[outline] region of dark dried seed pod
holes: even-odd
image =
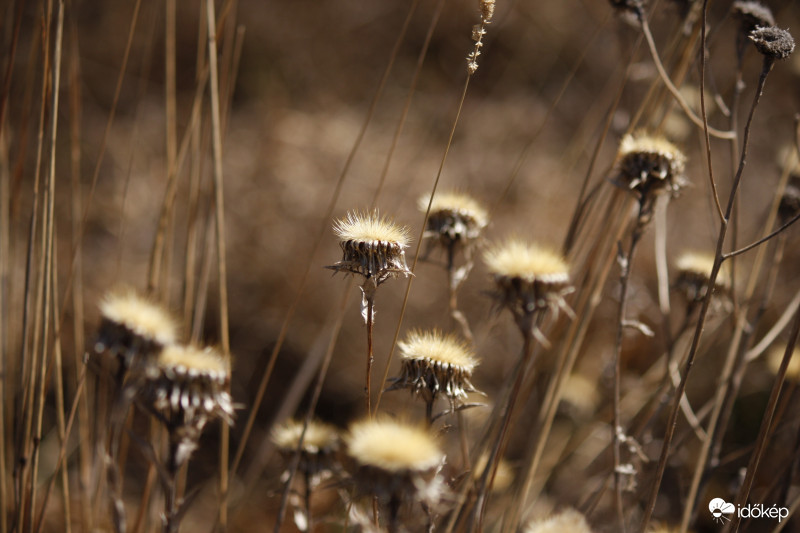
[[[749,37],[761,54],[768,58],[775,59],[785,59],[789,57],[793,51],[795,46],[794,40],[789,32],[776,27],[758,27],[750,33]]]

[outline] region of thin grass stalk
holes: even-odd
[[[23,527],[25,513],[26,485],[25,478],[29,461],[30,434],[32,423],[35,374],[37,346],[36,347],[38,313],[34,308],[42,291],[33,288],[35,272],[35,246],[38,226],[42,156],[44,137],[47,84],[50,58],[49,51],[49,32],[45,31],[42,46],[43,68],[40,109],[37,132],[37,143],[32,202],[27,250],[22,325],[22,342],[21,357],[22,361],[20,390],[21,404],[16,410],[18,425],[15,429],[15,461],[13,475],[16,482],[15,495],[15,521],[11,528]],[[31,324],[31,315],[35,316],[33,328]],[[49,16],[44,27],[49,28]]]
[[[76,252],[73,263],[73,288],[71,302],[73,321],[73,340],[74,368],[76,369],[75,388],[77,388],[78,372],[83,366],[83,355],[85,350],[83,268],[79,221],[82,210],[80,182],[81,170],[81,102],[80,59],[77,23],[74,17],[70,17],[69,94],[70,140],[71,246]],[[92,484],[92,452],[91,445],[94,441],[90,428],[88,395],[85,401],[79,402],[78,423],[78,431],[80,436],[79,457],[79,470],[82,489],[79,493],[81,508],[81,523],[84,530],[93,530],[93,514],[88,491]]]
[[[67,446],[79,407],[80,400],[85,397],[84,391],[86,380],[86,370],[84,366],[79,375],[75,395],[72,402],[65,428],[65,437],[61,444],[55,467],[55,472],[63,468],[63,463],[66,457],[67,450]],[[57,477],[55,475],[51,477],[38,518],[35,532],[40,533],[42,529],[46,512],[48,496],[52,493],[52,489]]]
[[[707,125],[707,121],[697,116],[685,100],[680,92],[670,78],[661,61],[651,32],[646,18],[640,10],[636,13],[649,48],[653,62],[663,82],[685,114],[696,126],[705,130],[706,128],[709,135],[722,139],[729,139],[735,136],[737,132],[729,131],[722,131]]]
[[[446,0],[438,0],[432,17],[422,46],[418,55],[416,65],[404,103],[400,118],[397,123],[390,147],[387,153],[377,186],[370,205],[375,206],[382,191],[400,137],[404,128],[411,105],[412,99],[416,91],[423,64],[429,48],[432,37],[436,28],[445,4]]]
[[[322,240],[329,230],[329,222],[341,193],[342,187],[356,154],[362,143],[367,129],[372,119],[399,52],[401,44],[404,40],[414,14],[421,0],[412,0],[407,14],[389,57],[389,60],[370,103],[367,113],[339,176],[318,232],[308,256],[305,269],[294,297],[284,316],[284,320],[259,385],[232,464],[231,471],[237,472],[255,420],[261,405],[279,353],[288,332],[289,325],[303,296],[309,273]]]
[[[610,108],[607,112],[602,131],[595,145],[585,174],[581,185],[562,248],[562,252],[566,255],[570,255],[581,223],[585,215],[584,211],[588,199],[586,195],[590,181],[599,157],[600,151],[611,127],[615,115],[620,103],[634,63],[635,58],[641,45],[642,39],[640,36],[635,42],[626,64],[623,77]]]
[[[472,74],[468,71],[463,88],[452,127],[449,136],[431,191],[425,213],[422,221],[421,228],[414,254],[414,260],[410,269],[411,273],[415,272],[421,249],[424,233],[432,204],[439,182],[460,118]],[[374,412],[377,412],[386,385],[391,364],[405,313],[414,277],[412,274],[408,279],[400,314],[383,374]]]
[[[486,506],[488,501],[488,488],[493,484],[505,444],[509,426],[518,397],[519,398],[526,371],[533,372],[533,336],[532,327],[522,331],[523,337],[523,344],[522,353],[513,373],[516,377],[503,413],[500,429],[476,489],[476,500],[467,525],[467,531],[483,531]]]
[[[207,24],[209,33],[208,38],[210,86],[214,171],[215,209],[219,290],[220,342],[223,355],[230,362],[229,318],[228,309],[226,255],[223,184],[222,151],[221,130],[220,126],[219,83],[217,64],[216,24],[213,0],[207,0],[206,5]],[[223,531],[227,530],[228,479],[230,427],[222,423],[220,449],[219,483],[220,497],[219,522]]]
[[[703,300],[702,306],[690,348],[685,362],[684,371],[674,397],[655,476],[642,522],[642,531],[647,528],[654,509],[660,485],[666,466],[669,451],[677,422],[677,416],[688,378],[694,363],[709,307],[713,294],[713,290],[708,290]],[[728,225],[744,170],[752,120],[765,84],[766,79],[775,61],[765,56],[762,70],[744,131],[741,155],[737,172],[734,178],[725,213],[721,226],[716,246],[714,264],[708,280],[708,287],[714,287],[722,264],[724,244],[728,229]]]
[[[92,175],[91,183],[81,218],[79,237],[76,242],[81,243],[87,226],[88,216],[93,200],[110,133],[115,117],[132,47],[141,7],[141,0],[136,0],[134,5],[124,53],[122,59],[108,118],[105,125],[103,135],[100,143],[99,152]],[[65,293],[69,294],[72,282],[74,261],[80,249],[74,247],[72,255]]]

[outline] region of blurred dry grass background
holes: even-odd
[[[294,403],[303,406],[306,387],[329,341],[346,282],[321,267],[339,260],[340,249],[329,228],[316,255],[309,256],[319,230],[331,224],[324,214],[412,2],[365,2],[361,0],[269,2],[241,0],[219,3],[225,110],[223,136],[233,398],[243,406],[231,438],[235,450],[271,351],[309,260],[312,268],[243,458],[243,477],[232,482],[232,530],[255,530],[275,513],[281,466],[272,456],[260,457],[271,424],[290,390],[301,390]],[[488,240],[515,234],[558,246],[562,242],[605,115],[616,96],[637,31],[615,17],[606,2],[565,0],[556,2],[499,2],[441,179],[440,189],[465,189],[493,210]],[[88,215],[80,251],[85,319],[78,327],[90,339],[99,320],[96,302],[105,291],[122,283],[144,289],[168,175],[164,3],[143,1],[117,106],[113,99],[135,3],[72,1],[66,4],[62,93],[56,163],[57,266],[62,305],[70,299],[74,239],[69,129],[77,115],[80,147],[79,191]],[[42,24],[48,2],[6,2],[0,9],[2,68],[8,73],[0,164],[11,185],[5,200],[10,207],[3,349],[6,359],[20,352],[25,258],[32,204],[42,63]],[[466,72],[464,58],[471,48],[470,29],[476,22],[476,1],[445,1],[402,134],[377,205],[418,236],[422,219],[416,200],[430,192],[452,125]],[[755,120],[742,194],[738,242],[749,242],[757,236],[794,135],[793,117],[800,107],[800,53],[773,72]],[[437,1],[419,3],[362,144],[347,175],[333,215],[370,206]],[[158,289],[173,310],[182,312],[192,172],[197,172],[199,258],[213,248],[213,190],[207,102],[203,103],[200,143],[180,172],[165,277]],[[713,249],[715,233],[700,132],[674,112],[665,128],[689,156],[687,173],[692,183],[669,208],[669,256],[685,248]],[[479,264],[460,295],[461,307],[474,327],[481,364],[473,382],[491,397],[515,359],[520,344],[510,319],[492,313],[485,270]],[[320,417],[344,425],[360,413],[364,334],[355,289],[351,287],[343,325],[317,411]],[[176,35],[176,123],[179,142],[189,124],[198,73],[198,42],[204,47],[202,2],[177,2]],[[610,281],[577,367],[595,379],[596,395],[609,399],[617,285]],[[402,329],[449,325],[445,271],[429,261],[418,267]],[[640,50],[592,179],[600,180],[613,161],[617,143],[656,73],[644,49]],[[727,2],[711,2],[710,81],[727,99],[733,80],[735,23],[726,20]],[[659,329],[651,228],[646,235],[631,282],[628,316]],[[376,370],[382,372],[398,320],[405,284],[392,281],[377,295]],[[797,248],[788,246],[778,291],[767,309],[767,325],[781,313],[797,286]],[[660,1],[650,23],[662,48],[680,29],[679,2]],[[191,483],[216,475],[216,426],[192,464]],[[208,309],[202,320],[202,339],[218,342],[217,277],[211,267]],[[73,310],[65,304],[63,339],[71,400],[75,383]],[[646,368],[654,340],[631,336],[623,355],[629,368]],[[584,500],[579,482],[561,479],[549,489],[553,501],[574,505]],[[723,142],[711,141],[724,198],[730,183],[730,156]],[[800,28],[796,2],[770,2],[780,27]],[[762,405],[770,383],[766,369],[757,366],[746,388]],[[196,504],[183,524],[188,532],[215,518],[213,505]],[[761,58],[748,53],[743,101],[749,105]],[[421,412],[404,393],[386,395],[386,410]],[[133,473],[128,491],[135,495],[143,481],[145,460],[132,454]],[[714,361],[696,373],[691,389],[713,387]],[[90,205],[93,170],[103,149],[103,133],[113,107],[115,112]],[[533,144],[509,190],[505,190],[526,145]],[[686,86],[697,91],[697,65],[692,65]],[[743,434],[754,435],[759,421],[743,421]],[[53,430],[45,435],[45,444],[58,451]],[[237,31],[244,31],[240,57],[234,45]],[[19,36],[14,56],[9,55],[18,19]],[[202,493],[200,502],[214,502],[212,487]],[[509,455],[517,458],[524,443],[516,443]],[[59,513],[54,510],[52,531],[58,530]],[[307,380],[299,389],[291,388],[295,379]],[[79,110],[68,103],[77,94]],[[12,413],[6,397],[6,421]]]

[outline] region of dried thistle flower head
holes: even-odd
[[[95,347],[97,353],[108,351],[119,359],[124,368],[130,367],[133,358],[140,355],[144,356],[156,354],[162,347],[175,343],[177,336],[177,325],[172,316],[159,305],[139,295],[133,290],[128,289],[108,293],[99,304],[102,318]]]
[[[767,27],[775,25],[775,21],[772,13],[769,7],[758,1],[752,0],[737,0],[732,5],[731,10],[734,15],[740,20],[742,31],[749,33],[758,27]]]
[[[325,470],[329,470],[333,463],[333,457],[339,445],[339,432],[334,426],[315,420],[311,420],[306,429],[302,447],[299,467],[301,471],[308,475],[314,475]],[[304,421],[288,420],[272,429],[271,437],[280,452],[288,457],[294,454],[298,447],[303,429]]]
[[[434,196],[431,206],[424,237],[438,239],[442,246],[448,249],[460,245],[468,245],[473,242],[479,237],[481,232],[488,224],[488,213],[476,200],[467,194],[456,192],[445,192]],[[425,196],[419,199],[418,204],[420,210],[424,212],[428,209],[429,198]]]
[[[177,449],[175,460],[178,465],[182,464],[196,447],[201,433],[207,422],[219,417],[229,424],[233,423],[234,409],[231,397],[227,390],[230,377],[229,361],[219,352],[211,348],[198,348],[193,346],[169,345],[162,350],[158,357],[156,367],[148,369],[147,381],[140,392],[143,401],[167,427],[171,441]]]
[[[530,315],[538,311],[549,309],[557,311],[559,308],[571,313],[563,298],[567,294],[572,291],[569,276],[569,269],[566,261],[559,253],[547,248],[513,239],[503,244],[492,247],[485,253],[484,260],[496,286],[495,296],[501,306],[509,308],[516,317]]]
[[[645,4],[644,0],[610,0],[611,7],[621,13],[630,13],[639,16],[641,15]]]
[[[347,453],[354,466],[353,476],[357,484],[364,492],[386,498],[415,499],[431,492],[431,488],[436,486],[436,475],[442,464],[444,456],[432,435],[424,428],[385,418],[376,418],[352,424],[345,438]]]
[[[514,472],[510,464],[506,459],[499,458],[493,482],[488,489],[493,492],[502,492],[510,487],[514,480]],[[474,480],[479,481],[486,467],[488,454],[481,455],[473,466],[472,475]]]
[[[749,37],[759,52],[766,58],[773,60],[778,59],[785,59],[789,57],[793,51],[795,46],[794,40],[788,31],[772,26],[768,27],[758,27],[750,33]]]
[[[404,251],[409,243],[408,229],[395,224],[375,211],[365,213],[355,212],[348,212],[347,217],[334,221],[334,231],[339,238],[343,254],[342,260],[334,265],[326,267],[336,271],[362,275],[366,280],[370,280],[377,286],[392,277],[407,276],[411,274],[407,266]]]
[[[466,397],[468,392],[476,392],[470,380],[474,369],[478,362],[473,352],[465,342],[450,334],[444,334],[438,330],[430,331],[412,331],[404,341],[398,343],[402,360],[401,375],[395,379],[395,384],[392,388],[408,388],[412,393],[420,396],[428,403],[432,403],[440,393],[447,397],[452,407]]]
[[[682,152],[674,145],[662,137],[657,137],[638,132],[639,133],[625,135],[622,140],[618,152],[616,166],[616,181],[621,186],[635,192],[642,198],[663,192],[675,193],[687,183],[684,174],[686,158]]]
[[[782,362],[786,349],[786,344],[771,347],[766,358],[766,362],[769,369],[773,374],[777,374]],[[786,371],[786,379],[795,383],[800,383],[800,348],[795,348],[793,352]]]
[[[572,509],[568,509],[546,519],[531,521],[525,530],[526,533],[591,533],[591,529],[588,524],[585,517],[580,513]]]
[[[701,301],[705,298],[714,262],[714,256],[710,254],[697,252],[686,252],[678,257],[675,264],[678,271],[678,277],[675,285],[677,289],[683,292],[690,303],[696,303]],[[723,263],[715,280],[715,290],[725,297],[731,289],[731,280],[727,265]]]
[[[800,213],[800,174],[793,174],[790,178],[786,186],[780,201],[778,214],[782,225],[785,224]]]

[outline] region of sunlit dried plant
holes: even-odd
[[[374,299],[378,286],[392,277],[406,277],[412,274],[406,265],[405,250],[409,243],[408,229],[397,225],[375,211],[367,213],[349,212],[345,218],[334,221],[334,231],[339,238],[343,256],[342,260],[333,265],[326,267],[337,272],[343,272],[361,276],[364,280],[361,286],[362,296],[362,315],[367,326],[367,358],[365,387],[366,409],[370,412],[371,369],[373,362],[372,334],[374,319]]]
[[[397,521],[401,504],[419,502],[434,505],[442,495],[443,486],[438,474],[445,457],[432,435],[424,428],[386,418],[377,418],[354,423],[345,437],[348,458],[351,462],[353,478],[359,491],[364,494],[377,496],[380,501],[388,505],[388,517],[387,524],[389,531],[397,531]]]
[[[443,395],[450,403],[450,411],[454,411],[460,407],[469,392],[477,392],[470,380],[474,369],[478,362],[472,350],[467,345],[452,334],[444,334],[436,329],[429,331],[412,331],[404,341],[398,343],[402,359],[402,367],[400,376],[396,378],[392,389],[407,388],[426,402],[426,411],[429,424],[433,419],[432,407],[438,395]]]

